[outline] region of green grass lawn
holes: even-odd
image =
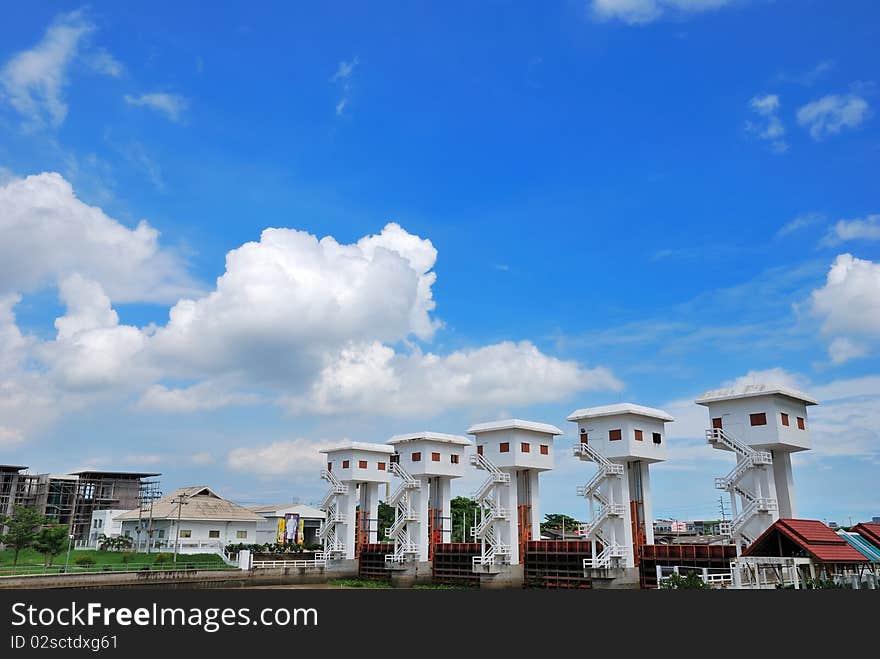
[[[147,566],[151,569],[191,568],[222,568],[226,565],[218,555],[212,554],[179,555],[176,565],[171,561],[171,552],[161,552],[166,560],[158,559],[160,553],[115,552],[95,550],[73,550],[70,555],[69,572],[136,570]],[[44,567],[44,556],[32,550],[23,550],[19,555],[18,565],[15,569],[14,574],[36,574],[57,572],[64,567],[66,559],[66,551],[55,557],[51,567]],[[0,576],[12,574],[13,551],[0,551]],[[88,556],[94,559],[94,566],[80,566],[76,564],[76,559],[81,556]]]

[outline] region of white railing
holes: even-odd
[[[325,557],[345,556],[346,546],[339,538],[337,531],[338,525],[351,523],[349,516],[340,512],[339,505],[339,497],[348,493],[349,489],[347,485],[341,482],[328,469],[323,469],[320,473],[322,479],[327,481],[330,487],[319,507],[325,514],[325,518],[319,530],[319,538],[323,541],[324,553]]]
[[[391,462],[390,467],[391,474],[402,481],[389,498],[388,504],[395,506],[395,519],[391,526],[386,529],[385,536],[394,540],[394,553],[385,555],[385,562],[403,563],[409,556],[417,556],[419,552],[418,546],[412,539],[410,523],[420,521],[420,515],[412,506],[411,495],[414,491],[420,489],[421,485],[419,481],[412,476],[396,462]]]
[[[744,506],[731,522],[721,524],[720,530],[723,535],[730,535],[738,546],[751,544],[752,538],[743,531],[757,515],[768,513],[777,510],[777,501],[772,498],[760,496],[743,484],[745,476],[754,470],[763,469],[772,464],[772,453],[765,451],[757,450],[742,442],[722,428],[711,428],[706,430],[707,441],[715,448],[726,448],[738,454],[737,463],[727,475],[715,478],[715,488],[729,492],[731,503],[735,505],[735,497],[739,496]]]
[[[471,534],[481,542],[481,554],[472,558],[474,569],[493,566],[503,558],[510,559],[511,547],[503,542],[498,527],[498,522],[509,520],[509,511],[499,504],[497,487],[510,482],[510,474],[501,470],[481,454],[475,453],[470,456],[470,463],[477,468],[488,472],[488,478],[472,496],[480,508],[480,520],[471,529]]]
[[[282,568],[293,567],[298,568],[321,567],[326,566],[326,558],[324,552],[316,552],[314,559],[288,559],[268,560],[252,561],[252,568]]]
[[[603,569],[611,567],[613,559],[618,558],[623,558],[626,554],[624,547],[615,543],[604,546],[597,556],[583,560],[583,565],[584,569]]]

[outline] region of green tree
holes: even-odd
[[[46,566],[51,566],[55,557],[65,550],[69,540],[68,535],[68,525],[61,525],[53,524],[45,526],[39,530],[32,545],[35,550],[44,556]]]
[[[663,590],[692,589],[711,589],[711,586],[703,581],[697,573],[693,572],[684,576],[675,572],[663,580],[659,584],[659,588]]]
[[[7,527],[7,533],[0,535],[0,543],[13,551],[13,568],[17,565],[19,555],[22,550],[32,546],[37,537],[40,527],[46,523],[46,518],[36,509],[23,506],[15,506],[12,516],[0,516],[0,528]]]
[[[564,527],[566,534],[574,532],[581,523],[566,514],[546,514],[545,519],[540,526],[541,532],[544,533],[551,529],[561,531]]]
[[[378,522],[377,526],[378,532],[378,542],[383,542],[387,541],[385,534],[386,529],[393,525],[395,517],[395,512],[394,507],[384,502],[379,502],[378,507]]]
[[[479,506],[473,499],[459,496],[451,500],[452,534],[452,542],[474,542],[469,530],[474,524],[475,516],[478,512]]]

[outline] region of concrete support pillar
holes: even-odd
[[[517,478],[516,470],[504,470],[511,475],[510,483],[498,487],[499,499],[500,506],[508,511],[508,519],[499,523],[501,541],[510,547],[510,565],[517,565],[520,561],[519,553],[518,512]]]
[[[533,540],[540,540],[541,536],[540,525],[542,518],[540,507],[539,484],[539,472],[535,470],[530,470],[528,475],[530,482],[530,492],[531,498],[528,503],[531,508],[531,536]]]
[[[413,498],[412,504],[418,515],[419,520],[410,526],[413,540],[416,544],[418,548],[418,553],[417,560],[421,562],[428,562],[428,554],[429,536],[428,532],[429,522],[429,479],[426,477],[419,477],[420,488],[416,490],[411,490],[411,495]]]
[[[619,502],[624,506],[624,514],[620,517],[615,517],[612,525],[614,529],[615,540],[618,544],[622,545],[625,553],[624,562],[624,567],[629,568],[635,567],[635,559],[633,545],[634,540],[632,528],[629,484],[631,475],[629,472],[630,465],[626,465],[623,476],[616,480],[620,483],[621,495]]]
[[[359,487],[360,505],[360,509],[361,517],[365,526],[368,531],[368,543],[378,543],[378,523],[379,483],[361,483]]]
[[[451,479],[438,477],[434,481],[438,490],[436,499],[437,503],[440,507],[443,527],[441,537],[441,543],[448,543],[452,542],[451,534],[452,530],[451,495]]]
[[[358,500],[355,482],[348,483],[349,490],[348,494],[338,496],[340,512],[345,515],[346,523],[338,525],[338,527],[345,550],[345,558],[353,560],[355,556],[357,506]]]
[[[796,518],[796,508],[794,496],[794,490],[793,477],[790,452],[773,451],[773,477],[779,509],[779,517],[786,518]]]
[[[646,544],[650,545],[654,544],[653,515],[651,492],[650,471],[648,463],[643,461],[641,465],[642,473],[643,506],[645,521],[645,526]]]

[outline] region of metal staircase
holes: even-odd
[[[402,480],[389,498],[388,504],[395,508],[395,521],[385,532],[386,536],[394,540],[394,553],[385,555],[385,563],[403,563],[409,556],[418,556],[418,546],[414,541],[409,522],[418,522],[420,518],[418,511],[413,508],[410,494],[415,490],[419,490],[421,486],[418,480],[414,478],[396,462],[391,462],[390,467],[391,474]]]
[[[724,523],[720,529],[723,534],[729,533],[739,547],[751,544],[755,539],[744,531],[752,520],[759,515],[772,514],[778,507],[775,499],[754,491],[743,482],[748,475],[754,475],[759,488],[762,474],[772,463],[772,456],[770,452],[757,450],[745,444],[722,428],[711,428],[706,430],[706,437],[709,444],[716,448],[730,450],[737,454],[737,463],[727,475],[715,478],[715,487],[720,490],[727,491],[730,497],[734,518],[729,523]],[[736,496],[741,499],[743,506],[742,511],[737,512]]]
[[[584,527],[585,539],[594,541],[594,550],[596,541],[602,546],[602,550],[591,558],[584,560],[584,568],[603,569],[610,567],[626,556],[625,546],[618,544],[613,537],[609,539],[603,531],[604,523],[610,518],[619,518],[625,515],[625,506],[613,502],[613,487],[608,487],[607,492],[611,494],[611,498],[602,493],[602,486],[614,479],[622,478],[625,472],[624,465],[611,461],[584,442],[573,448],[573,454],[581,460],[595,462],[598,468],[592,479],[584,485],[577,488],[577,494],[587,499],[590,504],[591,519]]]
[[[509,560],[511,550],[510,546],[504,543],[497,522],[509,520],[510,512],[500,504],[500,485],[510,483],[510,474],[502,471],[486,458],[479,453],[470,455],[470,464],[488,473],[487,478],[473,494],[472,497],[480,507],[480,518],[477,524],[471,528],[471,535],[481,541],[481,554],[473,557],[473,565],[475,570],[483,571],[499,563]]]
[[[344,557],[346,548],[338,530],[338,525],[349,523],[348,517],[340,510],[339,501],[339,496],[347,494],[349,490],[348,486],[339,481],[330,471],[323,469],[321,473],[321,478],[329,482],[330,488],[319,506],[321,510],[325,512],[325,518],[319,532],[319,537],[323,543],[325,556],[329,558]]]

